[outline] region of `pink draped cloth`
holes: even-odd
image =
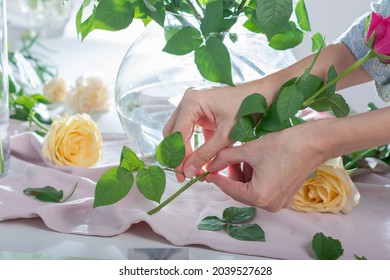
[[[142,221],[146,222],[156,234],[161,235],[174,245],[182,246],[200,244],[219,251],[272,258],[289,259],[313,259],[314,255],[311,249],[311,241],[314,234],[320,232],[340,240],[344,249],[343,259],[353,259],[355,254],[370,259],[390,259],[390,187],[390,175],[370,173],[359,176],[354,179],[362,197],[360,204],[347,215],[341,214],[300,213],[286,208],[278,213],[271,213],[258,209],[253,222],[258,224],[265,230],[266,242],[241,241],[231,238],[222,230],[214,232],[197,230],[197,224],[206,216],[221,216],[224,209],[231,206],[241,207],[246,206],[228,197],[215,186],[207,183],[197,183],[159,212],[150,217],[146,212],[155,207],[155,203],[143,198],[134,186],[129,195],[114,205],[92,209],[95,184],[100,175],[109,167],[118,164],[121,149],[128,141],[122,134],[103,134],[104,144],[102,161],[94,168],[55,167],[40,156],[41,139],[31,133],[22,133],[12,137],[11,143],[12,149],[11,168],[8,176],[0,180],[0,221],[21,218],[41,218],[48,228],[61,233],[102,236],[115,236],[131,229],[132,225]],[[76,181],[80,183],[69,201],[60,204],[43,202],[24,194],[23,190],[28,187],[42,187],[48,185],[64,190],[64,196],[70,193]],[[163,198],[171,194],[183,185],[168,175],[166,192]]]

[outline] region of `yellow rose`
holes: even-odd
[[[44,85],[44,87],[43,91],[44,95],[54,103],[62,102],[66,99],[67,93],[66,83],[64,79],[60,77],[54,77],[53,79]]]
[[[324,212],[339,213],[337,212],[347,213],[359,203],[360,195],[356,187],[350,178],[347,172],[343,167],[342,158],[339,157],[326,162],[317,169],[315,177],[306,180],[294,197],[290,207],[295,210],[305,212]]]
[[[73,110],[78,113],[89,113],[102,111],[106,111],[108,108],[108,101],[109,97],[107,89],[103,80],[100,76],[96,75],[89,74],[85,74],[78,78],[76,82],[76,88],[70,92],[69,107]]]
[[[42,151],[43,156],[51,160],[55,165],[64,166],[90,167],[96,164],[101,159],[102,141],[102,137],[97,125],[88,114],[84,114],[71,115],[73,116],[66,115],[63,117],[55,116],[49,130],[45,137],[43,144]]]

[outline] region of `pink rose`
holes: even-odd
[[[390,16],[384,18],[378,13],[372,12],[370,22],[366,36],[366,41],[370,46],[370,48],[374,50],[375,53],[379,55],[390,56]],[[380,60],[385,63],[390,63],[390,60]],[[372,38],[370,37],[375,36]]]

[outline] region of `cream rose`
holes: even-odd
[[[326,162],[318,168],[315,177],[306,180],[294,197],[290,207],[295,210],[305,212],[324,212],[339,213],[337,212],[347,213],[355,207],[359,203],[360,195],[356,187],[350,178],[347,172],[343,167],[342,158],[339,157]]]
[[[68,104],[71,109],[78,113],[89,113],[102,111],[106,111],[108,108],[108,101],[109,97],[107,89],[105,84],[103,80],[100,76],[96,75],[89,74],[85,74],[80,77],[76,80],[76,85],[75,89],[70,92],[69,100]]]
[[[66,99],[67,95],[67,90],[66,83],[64,79],[60,77],[54,77],[54,78],[44,85],[44,87],[43,92],[46,97],[54,103],[58,103],[63,101]]]
[[[71,116],[67,115],[63,117],[55,116],[50,128],[44,139],[42,150],[43,156],[51,160],[55,165],[64,166],[90,167],[96,164],[101,159],[102,141],[102,137],[97,125],[88,114],[79,114]]]

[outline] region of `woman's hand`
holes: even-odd
[[[322,121],[314,121],[316,122],[304,124],[284,130],[280,132],[271,133],[259,139],[248,142],[240,146],[227,148],[219,152],[213,161],[207,167],[207,171],[213,172],[206,177],[207,181],[215,184],[228,195],[238,201],[274,212],[288,206],[291,200],[301,185],[312,173],[319,166],[326,160],[323,154],[321,142],[317,139],[318,131],[315,124]],[[230,168],[228,176],[224,176],[218,172],[226,168]],[[241,164],[243,168],[238,168]]]
[[[230,132],[235,123],[238,110],[242,102],[246,95],[244,91],[240,91],[235,87],[215,87],[217,88],[199,89],[191,89],[186,92],[176,110],[167,123],[163,131],[164,136],[168,135],[178,130],[182,133],[186,146],[186,158],[182,165],[178,167],[178,171],[183,171],[186,177],[191,177],[197,174],[202,168],[207,163],[222,149],[231,145],[234,141],[230,139]],[[203,130],[203,134],[205,143],[195,151],[192,150],[191,141],[194,131],[194,125],[199,125]],[[185,177],[181,175],[177,175],[179,181],[183,181]]]

